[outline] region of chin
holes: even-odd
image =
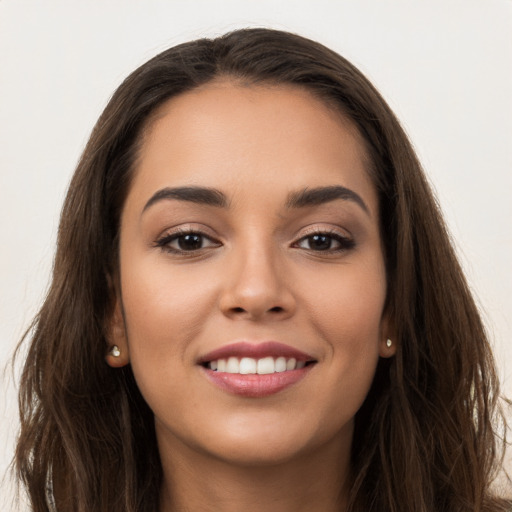
[[[227,440],[222,445],[227,447],[221,450],[219,445],[215,446],[214,451],[210,451],[216,458],[230,465],[241,467],[258,467],[279,466],[290,462],[307,454],[312,449],[293,439],[277,436],[273,439],[262,439],[260,435],[257,439],[236,439]]]
[[[351,444],[353,424],[350,420],[340,428],[323,428],[315,421],[301,421],[297,418],[281,418],[268,414],[257,419],[253,416],[238,417],[226,423],[218,424],[214,427],[210,425],[208,436],[195,435],[195,449],[220,461],[239,467],[252,467],[277,466],[297,462],[304,457],[311,457],[316,454],[329,452],[333,453]],[[202,439],[199,444],[196,439]]]

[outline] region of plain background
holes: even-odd
[[[249,26],[273,27],[297,32],[326,44],[352,61],[372,80],[398,115],[411,138],[435,188],[461,258],[491,334],[505,393],[512,397],[512,227],[512,0],[289,0],[229,1],[198,0],[138,1],[131,0],[51,1],[0,0],[0,370],[4,370],[17,342],[41,303],[48,285],[60,209],[69,179],[94,123],[115,88],[129,72],[166,47],[194,38],[218,35],[235,28]],[[11,460],[16,429],[15,377],[8,368],[0,377],[0,478]],[[11,511],[9,487],[4,483],[0,508]]]

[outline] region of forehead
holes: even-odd
[[[242,85],[227,81],[217,81],[170,99],[155,114],[144,132],[132,189],[133,193],[150,195],[164,186],[197,185],[231,189],[235,192],[263,191],[265,183],[270,191],[283,184],[296,189],[307,187],[339,184],[357,189],[367,196],[368,203],[375,201],[375,193],[367,172],[365,145],[355,126],[340,113],[306,90],[293,86]]]

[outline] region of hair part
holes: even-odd
[[[21,429],[15,457],[16,473],[27,489],[34,512],[51,511],[49,500],[55,500],[58,512],[108,511],[113,512],[153,512],[158,506],[162,474],[151,412],[137,388],[130,367],[112,370],[103,361],[108,347],[104,329],[112,313],[114,291],[111,282],[117,271],[120,215],[130,187],[145,130],[166,100],[223,78],[245,85],[291,85],[303,88],[337,110],[356,127],[366,145],[370,175],[379,196],[380,218],[388,281],[386,310],[395,331],[398,348],[395,358],[380,361],[370,393],[357,415],[352,452],[352,482],[349,507],[352,512],[501,511],[512,503],[493,497],[489,487],[499,463],[499,440],[495,422],[499,390],[492,355],[482,322],[453,250],[437,204],[413,150],[396,117],[369,81],[347,60],[322,45],[296,35],[268,29],[244,29],[213,39],[201,39],[166,50],[133,72],[116,91],[98,121],[76,169],[62,211],[51,288],[30,330],[30,345],[21,380],[20,397]]]

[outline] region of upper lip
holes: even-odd
[[[244,341],[228,344],[212,351],[199,358],[198,364],[202,364],[208,362],[231,357],[239,357],[237,358],[247,357],[257,359],[268,357],[279,357],[294,358],[298,361],[312,361],[315,359],[308,354],[288,345],[274,341],[268,341],[260,343],[252,343]]]

